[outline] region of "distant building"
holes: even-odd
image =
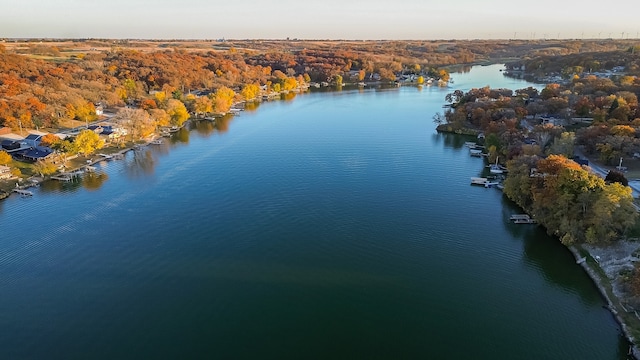
[[[0,179],[8,179],[12,177],[12,175],[8,166],[0,165]]]

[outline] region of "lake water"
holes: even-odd
[[[485,171],[484,159],[470,157],[462,137],[437,134],[431,117],[442,108],[446,92],[484,86],[520,88],[530,86],[522,81],[502,77],[497,65],[453,75],[455,82],[448,90],[436,87],[350,90],[299,95],[293,100],[266,103],[216,125],[202,121],[176,134],[172,141],[127,154],[126,160],[98,164],[101,175],[70,184],[49,182],[34,190],[33,198],[11,197],[0,204],[0,359],[170,358],[263,359],[626,359],[627,345],[595,287],[567,250],[537,226],[510,224],[508,217],[519,210],[497,190],[469,186],[469,178]]]

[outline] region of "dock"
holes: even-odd
[[[484,183],[484,185],[486,188],[490,188],[496,186],[497,188],[500,184],[501,186],[500,182],[495,181],[491,181],[487,180],[488,181]]]
[[[59,174],[61,175],[57,175],[51,176],[51,179],[68,182],[69,181],[70,181],[74,178],[69,174]]]
[[[19,189],[13,189],[13,193],[14,192],[24,197],[25,196],[33,196],[33,193],[31,191]]]
[[[510,220],[515,224],[537,224],[537,221],[526,214],[515,214],[510,216]]]
[[[516,219],[518,220],[514,220],[514,224],[537,224],[537,221],[534,219]]]
[[[501,185],[502,184],[498,181],[492,180],[488,178],[482,177],[471,177],[471,185],[480,185],[485,187],[486,188],[497,187]]]
[[[480,185],[484,186],[488,181],[488,179],[483,177],[471,177],[471,184],[474,185]]]

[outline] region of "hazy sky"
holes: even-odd
[[[640,31],[637,0],[622,0],[607,2],[589,0],[578,2],[558,0],[515,1],[475,0],[316,0],[86,0],[0,0],[0,37],[96,38],[229,39],[261,38],[266,39],[298,38],[303,39],[465,39],[488,38],[607,38],[637,38]]]

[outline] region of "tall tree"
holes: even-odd
[[[95,150],[102,148],[104,146],[104,142],[94,131],[86,129],[80,132],[76,137],[73,143],[76,152],[81,154],[86,155],[92,154]]]
[[[171,124],[177,126],[181,126],[185,121],[189,119],[189,114],[184,104],[180,100],[174,99],[169,99],[167,102],[166,111],[170,118]]]

